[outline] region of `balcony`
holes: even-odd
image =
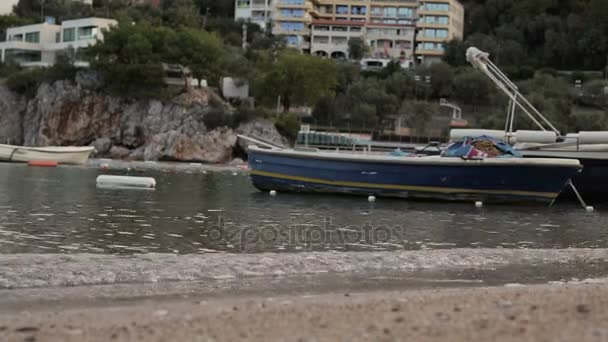
[[[277,26],[276,25],[273,29],[273,34],[278,35],[293,35],[306,36],[310,34],[310,30],[307,28],[300,30],[295,31],[282,29],[281,27]]]
[[[279,9],[305,9],[312,10],[312,4],[308,2],[304,2],[300,3],[296,2],[289,2],[284,0],[275,4],[276,8]]]
[[[23,50],[27,50],[34,51],[43,49],[43,47],[41,43],[33,43],[21,41],[6,41],[0,43],[0,49],[8,49]]]

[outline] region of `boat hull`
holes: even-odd
[[[577,159],[583,166],[583,171],[572,178],[573,182],[581,195],[585,201],[592,201],[596,203],[608,201],[608,152],[576,152],[542,151],[522,151],[525,158],[536,158]],[[574,193],[570,188],[566,188],[558,198],[568,200],[577,200]]]
[[[45,161],[55,161],[61,164],[73,164],[77,165],[86,163],[90,155],[93,151],[95,147],[28,147],[8,145],[4,145],[0,144],[0,161],[16,162]]]
[[[392,197],[464,201],[507,202],[536,201],[541,202],[551,202],[557,197],[572,176],[581,170],[578,161],[560,161],[512,159],[466,161],[459,158],[426,157],[418,158],[352,155],[312,152],[279,151],[254,148],[249,150],[249,162],[251,178],[255,187],[262,191],[275,190],[279,191],[332,193]]]

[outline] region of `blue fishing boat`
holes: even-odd
[[[273,190],[286,192],[329,193],[392,197],[448,200],[498,202],[518,202],[527,201],[552,202],[573,177],[582,169],[579,161],[566,159],[520,158],[482,158],[476,155],[472,160],[461,157],[431,156],[412,157],[334,152],[308,151],[250,146],[249,151],[249,164],[251,180],[256,188],[263,191]]]

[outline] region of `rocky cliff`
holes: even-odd
[[[27,146],[72,145],[92,145],[96,147],[96,156],[122,159],[191,161],[215,163],[230,161],[240,149],[237,140],[237,133],[257,135],[276,143],[282,143],[283,139],[269,120],[259,119],[241,124],[235,129],[224,127],[210,130],[205,126],[204,117],[211,112],[210,100],[215,104],[225,105],[210,89],[193,89],[178,96],[170,101],[148,100],[136,100],[106,95],[99,91],[94,75],[79,74],[75,81],[62,81],[41,85],[33,99],[27,100],[0,86],[0,143],[22,144]]]

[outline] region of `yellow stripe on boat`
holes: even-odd
[[[457,188],[439,187],[415,186],[388,184],[378,184],[361,182],[339,181],[334,181],[315,178],[288,175],[270,172],[255,170],[250,170],[250,173],[254,175],[290,180],[328,185],[365,188],[386,189],[410,191],[427,192],[444,193],[448,194],[457,193],[467,193],[490,194],[523,196],[538,197],[555,198],[560,193],[546,192],[522,191],[510,190],[491,190],[469,189]]]

